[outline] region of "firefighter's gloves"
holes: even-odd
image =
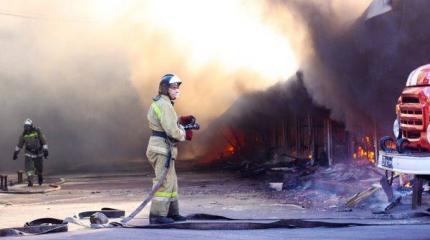
[[[49,153],[47,149],[43,149],[43,155],[45,159],[47,159],[49,154]]]
[[[197,130],[201,127],[200,126],[196,121],[196,118],[194,116],[190,115],[186,116],[181,116],[179,119],[179,124],[183,126],[185,130],[189,130],[187,129],[193,130]]]
[[[193,136],[193,133],[191,129],[186,129],[185,132],[186,134],[185,139],[189,141],[191,141]]]
[[[185,140],[191,141],[193,134],[192,130],[197,130],[201,127],[200,126],[196,121],[196,119],[194,116],[190,115],[186,116],[181,116],[179,119],[179,124],[183,126],[186,132]]]
[[[194,124],[196,121],[195,117],[191,115],[187,115],[189,116],[181,116],[179,119],[179,124],[185,127],[186,126]]]
[[[18,157],[18,153],[16,150],[13,155],[13,160],[16,160]]]

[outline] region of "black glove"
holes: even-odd
[[[190,115],[188,116],[183,116],[179,118],[179,124],[181,124],[184,128],[186,130],[190,129],[197,130],[201,127],[200,126],[196,121],[196,118],[194,116]]]
[[[196,121],[196,118],[194,116],[190,115],[186,116],[181,116],[179,119],[179,123],[183,126],[189,125],[193,125]]]
[[[44,149],[43,152],[44,157],[46,160],[49,154],[48,150],[46,149]]]
[[[18,157],[18,153],[16,150],[13,155],[13,160],[16,160]]]

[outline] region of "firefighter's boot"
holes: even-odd
[[[33,185],[33,180],[32,176],[28,176],[27,180],[28,184],[28,187],[32,187]]]
[[[178,200],[175,200],[170,203],[168,214],[167,216],[172,219],[176,222],[180,222],[188,220],[187,219],[187,218],[179,214],[179,207]]]
[[[174,223],[174,220],[171,218],[164,216],[158,216],[150,214],[149,219],[150,224],[169,224]]]
[[[184,216],[177,214],[178,215],[174,215],[170,217],[176,222],[182,222],[187,220],[188,219]]]
[[[43,184],[43,175],[39,174],[41,175],[38,175],[38,182],[39,186]]]

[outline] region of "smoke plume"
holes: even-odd
[[[429,62],[429,46],[425,43],[430,37],[430,31],[425,27],[428,17],[427,10],[430,4],[425,1],[414,0],[410,1],[391,1],[393,10],[384,14],[366,20],[364,11],[360,17],[347,26],[340,27],[336,15],[336,7],[340,1],[326,1],[325,8],[313,1],[287,1],[283,3],[292,8],[306,25],[313,52],[303,63],[303,68],[308,77],[305,80],[306,86],[316,101],[330,109],[334,118],[344,121],[350,130],[371,131],[375,126],[381,134],[391,134],[391,126],[395,116],[394,109],[397,99],[405,85],[408,74],[416,68]],[[348,11],[343,11],[343,15],[349,15]]]
[[[410,71],[428,61],[428,41],[430,34],[425,25],[429,3],[417,0],[394,1],[393,11],[366,21],[362,16],[370,1],[343,1],[339,0],[321,1],[278,0],[264,1],[217,1],[211,4],[195,0],[176,2],[160,0],[156,1],[76,0],[72,6],[66,2],[48,0],[35,2],[3,0],[4,9],[0,9],[0,78],[1,126],[0,150],[4,155],[1,161],[1,171],[9,171],[22,167],[22,161],[13,163],[10,159],[25,118],[30,117],[47,135],[52,157],[46,163],[48,171],[66,172],[78,168],[115,171],[123,168],[139,168],[143,165],[147,138],[149,134],[146,121],[146,112],[162,75],[171,71],[183,78],[182,97],[175,105],[180,115],[194,114],[205,128],[243,94],[264,90],[280,81],[286,81],[299,67],[305,74],[305,85],[314,102],[329,109],[333,118],[344,121],[349,129],[361,129],[375,126],[382,132],[391,128],[391,122],[394,117],[394,105]],[[181,158],[190,158],[202,152],[197,133],[195,141]]]
[[[307,111],[318,105],[328,109],[332,118],[345,123],[348,130],[361,134],[373,134],[376,129],[379,136],[391,135],[392,125],[395,116],[394,107],[399,96],[405,85],[408,74],[416,68],[429,62],[429,48],[427,42],[430,37],[430,33],[425,24],[428,17],[427,10],[430,4],[424,1],[391,1],[392,11],[366,20],[365,11],[371,1],[306,1],[286,0],[282,1],[272,1],[267,14],[273,17],[271,23],[291,38],[297,56],[300,56],[300,67],[304,73],[304,81],[307,91],[313,99],[313,103],[306,102],[306,97],[292,91],[291,84],[277,84],[264,93],[251,95],[236,102],[230,110],[223,115],[224,121],[214,125],[215,130],[222,125],[242,124],[241,129],[248,123],[257,123],[249,129],[258,129],[258,124],[264,124],[274,118],[283,118],[284,113],[293,112],[289,107],[293,101],[303,111]],[[214,133],[226,146],[225,135]],[[292,18],[296,24],[292,29],[289,23]],[[292,34],[293,28],[298,34]]]
[[[102,171],[115,171],[142,167],[149,133],[146,120],[146,112],[153,96],[157,93],[158,83],[161,76],[170,72],[178,74],[184,81],[182,98],[175,105],[180,115],[193,114],[198,118],[203,127],[216,118],[236,99],[243,93],[267,87],[294,72],[297,66],[287,38],[266,23],[263,4],[240,1],[221,1],[216,4],[203,4],[199,1],[191,0],[177,4],[170,1],[159,1],[77,0],[72,6],[68,2],[47,0],[36,2],[2,0],[4,9],[0,9],[0,46],[3,50],[0,56],[0,80],[3,86],[0,90],[1,114],[1,132],[0,149],[4,156],[1,161],[1,171],[10,171],[22,168],[22,153],[19,161],[12,162],[11,158],[25,119],[29,117],[40,127],[47,137],[50,150],[50,159],[46,161],[46,170],[51,173],[87,170]],[[195,150],[189,149],[190,157]]]

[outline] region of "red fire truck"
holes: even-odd
[[[389,173],[393,174],[395,172],[415,175],[413,183],[413,208],[421,204],[421,197],[423,180],[428,180],[430,176],[430,63],[418,68],[410,73],[406,83],[406,86],[398,99],[396,107],[396,119],[394,120],[393,129],[394,138],[389,136],[383,137],[380,141],[381,150],[378,155],[378,167],[385,170],[388,178]]]

